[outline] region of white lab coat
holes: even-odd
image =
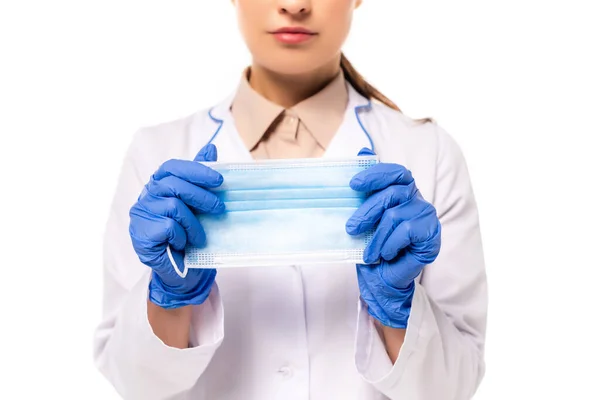
[[[484,374],[484,344],[487,309],[487,289],[477,209],[465,161],[460,149],[448,133],[436,123],[418,124],[400,113],[378,103],[371,104],[349,85],[349,103],[343,123],[323,157],[355,156],[361,148],[370,146],[369,135],[382,161],[402,164],[411,170],[425,199],[435,205],[443,227],[442,250],[435,263],[427,266],[418,280],[405,341],[395,364],[391,363],[379,334],[360,299],[354,264],[323,267],[293,265],[271,268],[220,269],[208,301],[194,308],[190,348],[181,350],[169,347],[154,335],[148,322],[146,305],[150,270],[139,261],[132,247],[128,231],[128,212],[151,175],[161,163],[171,158],[190,159],[210,140],[217,146],[219,161],[253,160],[237,133],[229,109],[233,95],[211,110],[205,110],[179,120],[138,130],[126,155],[106,230],[104,256],[104,312],[94,339],[96,365],[125,399],[283,399],[287,400],[468,399],[473,395]]]

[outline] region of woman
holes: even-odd
[[[95,357],[98,367],[125,399],[466,399],[472,397],[485,371],[483,358],[487,305],[487,290],[477,210],[466,165],[459,147],[446,131],[430,120],[412,121],[390,101],[364,81],[340,52],[360,0],[235,0],[242,33],[254,59],[251,66],[244,72],[237,91],[222,103],[185,118],[138,131],[127,154],[108,223],[105,241],[105,289],[104,318],[95,335]],[[223,213],[223,204],[206,190],[221,185],[223,176],[196,161],[237,161],[268,158],[349,157],[359,154],[377,154],[382,162],[357,175],[349,185],[370,195],[345,226],[350,235],[376,227],[375,236],[365,252],[365,263],[382,258],[378,265],[296,266],[212,270],[192,269],[184,279],[174,273],[167,249],[169,244],[178,263],[186,243],[201,247],[207,238],[193,212]]]

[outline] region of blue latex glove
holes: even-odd
[[[384,325],[396,328],[407,328],[415,287],[414,280],[426,265],[432,263],[438,256],[441,245],[441,226],[434,207],[424,200],[416,186],[410,171],[399,164],[379,163],[353,177],[350,183],[351,189],[369,193],[368,198],[347,222],[346,231],[352,235],[360,234],[376,227],[374,235],[364,253],[364,263],[376,265],[357,265],[357,274],[361,297],[367,305],[369,313]],[[374,155],[369,149],[362,149],[359,155]]]
[[[198,247],[204,246],[206,241],[205,232],[194,213],[209,213],[216,214],[224,212],[225,206],[215,195],[205,189],[219,187],[223,181],[223,175],[196,161],[217,161],[217,148],[210,144],[201,149],[193,161],[177,160],[170,160],[161,165],[145,186],[137,201],[130,211],[130,225],[129,230],[133,246],[141,262],[152,268],[152,277],[149,289],[149,297],[152,302],[164,308],[175,308],[187,305],[204,303],[209,294],[216,276],[216,269],[190,269],[185,278],[180,277],[174,270],[166,250],[169,244],[172,251],[173,258],[182,271],[185,245],[189,243]]]

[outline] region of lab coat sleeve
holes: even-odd
[[[463,400],[472,398],[484,375],[484,348],[487,313],[487,284],[477,208],[465,160],[456,142],[440,127],[436,125],[438,140],[438,151],[435,188],[433,202],[442,225],[442,248],[435,262],[425,267],[420,280],[416,287],[404,344],[400,351],[396,362],[393,366],[383,343],[364,304],[360,301],[356,348],[356,365],[361,375],[379,391],[391,399],[416,400]]]
[[[150,279],[150,269],[141,263],[133,250],[129,234],[129,209],[134,203],[151,173],[159,166],[144,156],[154,152],[146,149],[144,133],[140,131],[136,135],[125,157],[107,223],[104,241],[103,274],[103,309],[101,322],[94,335],[94,356],[97,367],[124,399],[184,399],[208,365],[223,339],[223,308],[216,283],[207,300],[201,306],[194,306],[189,347],[185,349],[178,349],[167,346],[154,334],[147,317],[148,286]]]

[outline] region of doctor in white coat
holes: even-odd
[[[411,120],[353,69],[340,51],[360,0],[235,0],[242,33],[253,56],[253,64],[245,71],[238,90],[210,109],[200,111],[182,119],[139,130],[134,136],[123,165],[106,230],[104,261],[104,312],[94,337],[96,365],[124,399],[284,399],[289,400],[470,399],[484,376],[484,353],[487,307],[487,288],[477,209],[464,157],[453,138],[433,120]],[[366,257],[381,256],[383,261],[376,265],[342,265],[327,267],[298,265],[190,271],[184,279],[174,274],[165,250],[170,244],[178,255],[187,242],[201,243],[207,238],[191,212],[222,212],[222,205],[205,190],[219,185],[219,174],[194,160],[247,161],[260,158],[356,156],[360,150],[377,153],[382,163],[352,183],[354,189],[372,192],[367,209],[360,209],[346,228],[352,234],[370,225],[378,229]]]

